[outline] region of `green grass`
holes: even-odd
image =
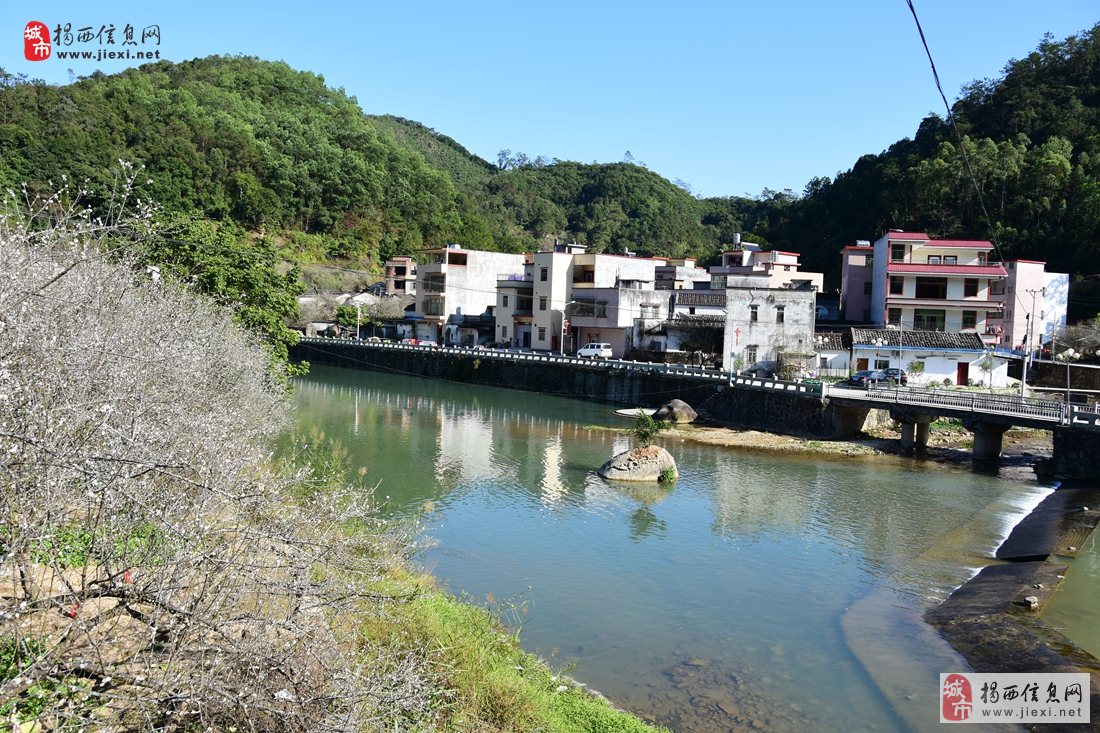
[[[639,733],[665,730],[649,726],[634,716],[615,710],[606,702],[570,684],[568,679],[536,657],[523,651],[516,635],[506,633],[494,616],[486,610],[434,590],[424,594],[401,610],[388,631],[405,633],[407,642],[436,649],[440,668],[448,671],[446,681],[454,694],[446,726],[454,730],[483,729],[523,732],[572,733]],[[376,627],[373,634],[387,631]]]
[[[23,726],[37,723],[43,725],[36,730],[52,729],[56,730],[75,731],[81,728],[76,724],[68,724],[51,728],[42,718],[43,711],[56,705],[58,700],[66,700],[69,705],[91,711],[98,703],[98,697],[91,692],[90,681],[68,676],[63,678],[48,678],[29,686],[16,697],[0,702],[0,730],[10,730],[3,727],[3,723],[15,722]],[[46,649],[46,643],[40,639],[0,637],[0,683],[6,683],[16,678],[24,668],[33,663]]]

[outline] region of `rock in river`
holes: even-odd
[[[673,481],[678,474],[675,461],[669,452],[659,446],[649,445],[632,449],[617,455],[603,465],[598,472],[602,478],[627,481],[653,481],[668,480],[669,474],[665,472],[670,468]]]
[[[657,420],[667,420],[677,423],[691,423],[698,417],[697,412],[687,403],[679,399],[673,399],[661,407],[654,413],[652,417]]]

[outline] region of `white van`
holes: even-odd
[[[593,342],[584,345],[578,349],[577,356],[584,358],[612,358],[612,349],[610,343],[602,343]]]

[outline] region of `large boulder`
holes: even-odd
[[[658,409],[652,416],[654,419],[670,421],[676,423],[692,423],[698,416],[697,412],[687,403],[679,399],[673,399]]]
[[[598,472],[602,478],[625,481],[675,481],[678,475],[675,461],[668,451],[658,446],[650,445],[632,449],[616,455],[602,466]]]

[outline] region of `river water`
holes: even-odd
[[[354,466],[363,466],[388,515],[422,517],[434,544],[422,560],[447,588],[493,608],[521,626],[522,643],[621,706],[679,731],[937,731],[937,674],[966,666],[919,618],[983,565],[1012,526],[1050,491],[1049,485],[903,459],[794,457],[669,440],[659,441],[676,457],[682,479],[671,488],[606,483],[594,472],[608,458],[632,444],[622,429],[630,425],[605,405],[515,391],[319,366],[296,384],[300,425],[319,427],[348,446]]]

